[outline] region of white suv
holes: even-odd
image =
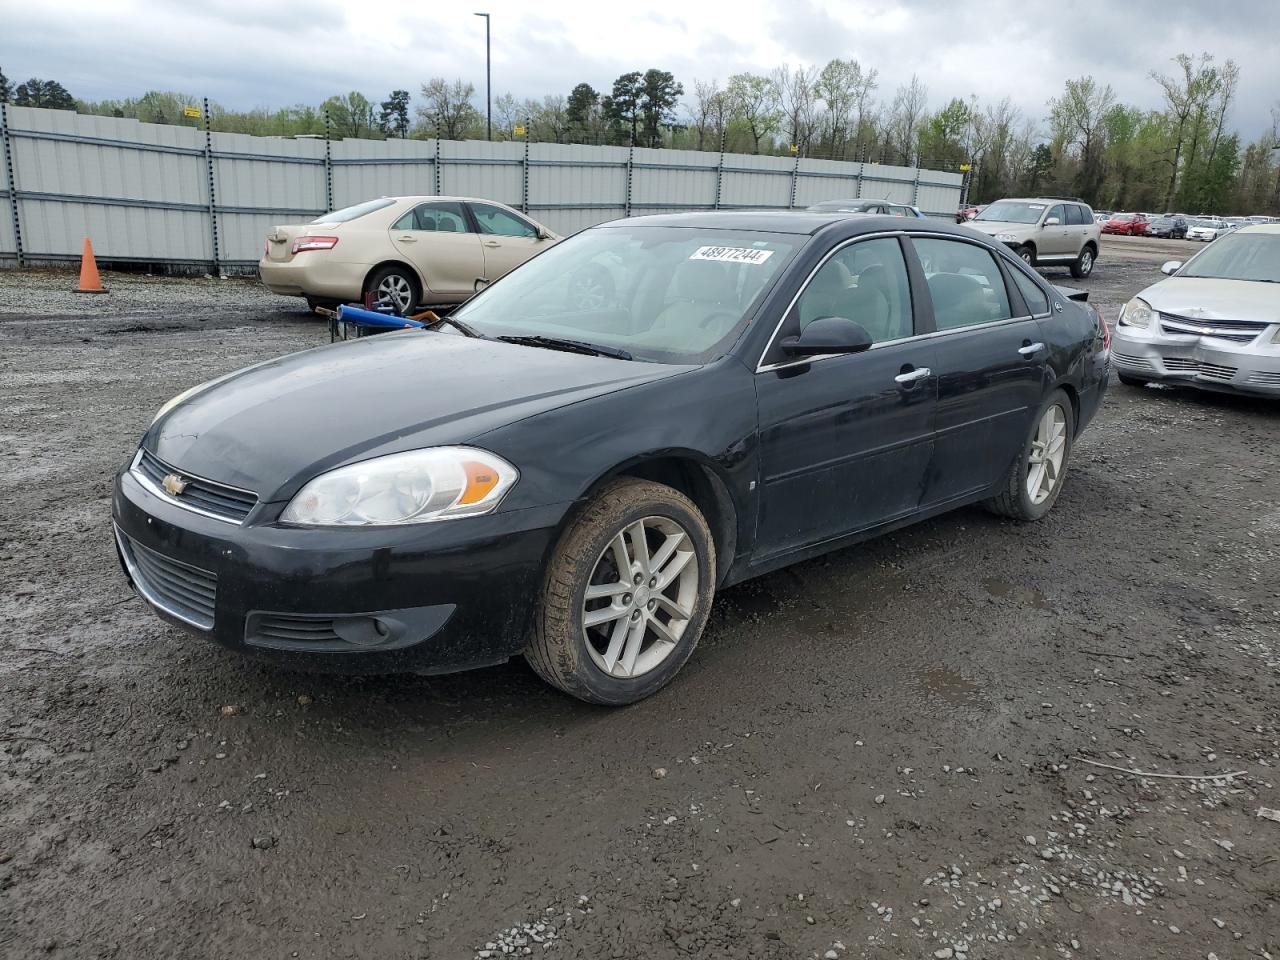
[[[1082,201],[1053,198],[1012,198],[997,201],[987,206],[966,225],[993,237],[1009,246],[1030,266],[1068,266],[1074,279],[1083,279],[1090,275],[1097,258],[1100,245],[1101,227],[1095,220],[1093,210]]]

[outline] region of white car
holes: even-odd
[[[1112,339],[1112,356],[1120,381],[1134,386],[1161,380],[1211,390],[1243,393],[1280,398],[1280,223],[1244,227],[1231,232],[1184,264],[1171,260],[1161,268],[1168,278],[1146,289],[1123,306]]]
[[[1224,220],[1210,219],[1200,219],[1193,221],[1187,232],[1186,239],[1205,242],[1211,242],[1236,228]]]

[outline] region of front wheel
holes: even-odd
[[[1070,269],[1072,277],[1076,279],[1084,279],[1090,276],[1095,263],[1095,256],[1092,247],[1085,247],[1080,253],[1076,261],[1072,264]]]
[[[661,484],[626,477],[609,485],[568,525],[549,562],[533,633],[525,650],[525,657],[544,681],[582,700],[603,705],[623,705],[646,698],[670,681],[689,658],[705,626],[714,594],[715,548],[708,526],[698,508],[680,492]]]
[[[1000,493],[986,504],[995,513],[1023,521],[1036,521],[1046,515],[1055,502],[1061,490],[1072,447],[1074,432],[1074,411],[1070,400],[1063,390],[1055,390],[1042,405],[1028,437],[1005,479]]]
[[[1030,244],[1023,244],[1017,248],[1015,252],[1017,256],[1025,262],[1029,267],[1035,267],[1035,250]]]

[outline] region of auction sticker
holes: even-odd
[[[762,264],[772,256],[774,251],[770,250],[719,246],[703,246],[694,251],[688,260],[700,260],[737,263],[743,263],[757,265]]]

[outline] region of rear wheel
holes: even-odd
[[[1029,244],[1023,244],[1016,249],[1016,253],[1028,266],[1035,267],[1035,249]]]
[[[1095,254],[1092,246],[1086,246],[1080,253],[1077,259],[1070,268],[1072,277],[1076,279],[1082,279],[1086,278],[1091,274],[1095,260]]]
[[[994,513],[1024,521],[1040,520],[1051,509],[1061,490],[1070,455],[1074,433],[1074,411],[1070,400],[1064,391],[1055,389],[1042,406],[1022,450],[1007,475],[1001,492],[986,503]]]
[[[365,287],[365,293],[372,293],[375,302],[380,300],[388,302],[401,314],[408,314],[420,301],[420,292],[416,278],[407,267],[394,265],[379,269],[370,276]]]
[[[706,521],[689,498],[666,485],[628,478],[610,484],[566,529],[549,563],[533,634],[524,655],[536,672],[552,685],[585,701],[607,705],[624,705],[650,696],[673,678],[690,656],[706,623],[714,592],[715,548]]]

